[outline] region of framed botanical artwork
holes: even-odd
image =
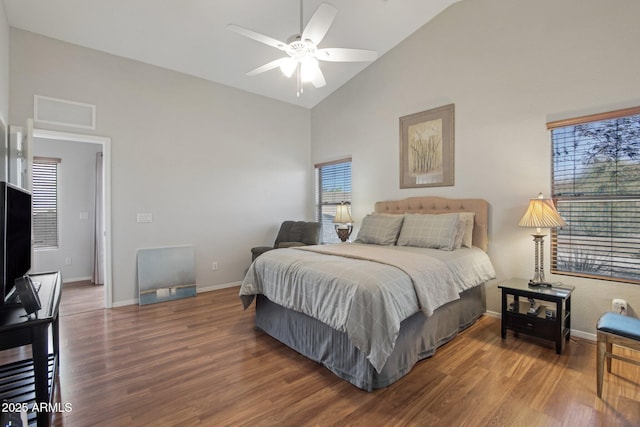
[[[400,130],[400,188],[413,188],[443,186],[454,186],[454,103],[399,118]]]

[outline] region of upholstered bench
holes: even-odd
[[[611,373],[611,359],[613,358],[638,365],[640,365],[640,361],[635,360],[612,353],[613,344],[640,351],[640,319],[607,312],[598,320],[597,327],[597,394],[601,399],[602,393],[605,358],[607,363],[607,372]]]

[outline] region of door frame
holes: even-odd
[[[111,221],[111,138],[102,136],[73,133],[42,129],[29,126],[29,136],[39,138],[46,139],[98,144],[102,145],[103,155],[103,195],[104,199],[103,208],[105,230],[104,265],[104,308],[112,308],[113,300],[112,275],[112,258]]]

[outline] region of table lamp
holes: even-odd
[[[348,205],[343,202],[336,207],[336,214],[333,221],[338,236],[342,242],[345,242],[349,237],[352,231],[352,225],[353,221],[348,209]]]
[[[529,285],[534,286],[551,286],[551,284],[545,281],[544,268],[544,257],[543,253],[544,249],[544,244],[543,242],[545,234],[541,233],[541,228],[554,228],[566,225],[566,223],[557,211],[551,199],[543,197],[542,193],[539,193],[538,197],[530,200],[527,210],[517,225],[524,227],[535,227],[536,231],[532,236],[534,237],[535,251],[534,277],[529,281]]]

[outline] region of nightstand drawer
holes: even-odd
[[[525,333],[547,339],[554,339],[556,336],[557,323],[543,318],[511,313],[506,313],[506,327],[515,331]]]

